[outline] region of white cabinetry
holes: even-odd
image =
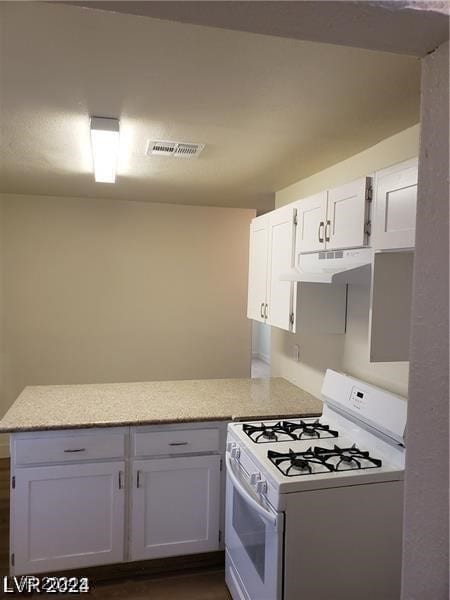
[[[138,560],[219,550],[220,457],[216,455],[192,456],[143,460],[134,460],[132,474],[133,483],[131,517],[131,560]]]
[[[224,518],[223,495],[225,474],[221,470],[221,459],[225,445],[226,423],[181,424],[130,428],[106,428],[15,433],[11,437],[11,509],[10,562],[12,575],[58,571],[127,561],[213,551],[223,547],[218,535]]]
[[[252,220],[250,228],[249,263],[249,276],[247,317],[261,322],[265,322],[267,274],[268,229],[268,215],[263,215]]]
[[[326,249],[334,249],[355,248],[365,246],[368,241],[367,226],[369,218],[369,199],[371,191],[371,178],[365,177],[333,189],[328,192],[327,222],[325,228],[325,241]]]
[[[324,250],[335,250],[362,247],[367,244],[368,240],[367,226],[369,221],[369,203],[371,191],[371,180],[368,176],[333,189],[301,200],[295,203],[298,224],[296,236],[296,253],[306,253]]]
[[[296,252],[301,253],[316,252],[324,249],[325,237],[325,223],[327,219],[327,205],[328,193],[325,191],[310,197],[305,198],[295,203],[297,210],[297,221],[298,223],[296,235]]]
[[[15,470],[11,502],[11,534],[13,553],[13,572],[18,573],[31,573],[78,568],[122,561],[124,557],[124,462],[103,462],[96,463],[27,467]]]
[[[288,205],[270,213],[268,221],[269,235],[267,282],[267,299],[266,322],[271,325],[287,330],[291,330],[293,326],[293,314],[296,297],[296,285],[292,282],[280,280],[280,276],[293,266],[295,235],[296,211],[292,206]]]
[[[415,230],[418,171],[418,159],[414,158],[377,172],[375,176],[375,190],[373,224],[373,244],[375,251],[371,295],[370,320],[370,362],[409,361],[411,305],[414,262]]]
[[[411,248],[415,247],[415,232],[418,168],[418,159],[412,159],[377,172],[375,180],[375,197],[373,227],[373,245],[376,250],[389,250]]]
[[[295,299],[295,283],[280,280],[281,274],[293,266],[296,210],[290,205],[253,219],[250,230],[249,279],[247,316],[252,319],[288,330],[292,327],[292,316]]]
[[[280,208],[266,215],[254,219],[250,231],[250,264],[248,317],[291,332],[298,330],[333,333],[345,333],[346,290],[345,286],[326,286],[310,283],[298,283],[282,280],[282,276],[294,267],[296,231],[298,231],[298,207],[300,203],[295,203]],[[262,255],[255,256],[258,250]],[[263,286],[263,274],[266,278]]]

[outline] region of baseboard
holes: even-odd
[[[72,577],[87,577],[91,583],[95,584],[112,582],[118,580],[159,577],[170,574],[185,574],[199,572],[203,570],[224,570],[225,555],[224,551],[214,551],[206,553],[171,557],[135,562],[125,562],[73,570],[63,574]],[[41,574],[41,578],[47,575],[52,577],[53,573],[48,574]]]
[[[265,364],[270,364],[270,356],[264,354],[258,353],[252,353],[252,359],[256,359],[261,360],[261,361],[267,363]]]

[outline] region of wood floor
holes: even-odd
[[[176,600],[226,600],[230,598],[224,583],[224,571],[201,572],[185,575],[172,575],[156,579],[118,582],[98,585],[93,591],[90,597],[100,600]]]
[[[105,574],[105,569],[98,569],[98,573],[92,569],[87,572],[91,585],[91,592],[85,596],[99,600],[227,600],[231,599],[224,582],[224,570],[213,564],[206,568],[183,569],[178,571],[171,569],[169,573],[163,575],[159,568],[151,575],[141,568],[139,574],[127,572],[127,566],[122,569],[123,575],[117,580],[117,573],[121,574],[121,567],[109,567],[111,575],[116,571],[115,575],[109,579]],[[0,459],[0,577],[8,575],[9,561],[9,488],[10,482],[9,459]],[[68,597],[57,594],[51,594],[52,598]]]

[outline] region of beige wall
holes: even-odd
[[[0,195],[0,414],[3,414],[2,405],[4,397],[4,380],[3,376],[4,358],[4,329],[3,306],[3,253],[2,249],[3,245],[3,204],[1,200],[1,193]],[[2,456],[2,445],[5,441],[0,437],[0,456]]]
[[[319,395],[323,376],[327,367],[337,369],[402,395],[407,395],[409,363],[370,363],[368,343],[370,290],[366,288],[349,286],[347,331],[346,335],[310,335],[292,334],[272,328],[272,375],[285,377],[314,394]],[[386,139],[368,149],[346,160],[308,178],[300,181],[276,193],[276,208],[325,189],[339,185],[377,170],[418,155],[419,133],[419,124]],[[300,346],[300,363],[293,360],[295,343]]]
[[[2,255],[4,268],[5,385],[0,407],[2,414],[26,385],[170,379],[241,377],[250,375],[251,330],[246,315],[249,221],[255,215],[253,210],[198,207],[72,198],[3,195]]]

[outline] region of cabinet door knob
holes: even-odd
[[[319,243],[323,243],[324,241],[324,237],[323,233],[324,223],[322,220],[319,224],[318,233],[318,239]]]

